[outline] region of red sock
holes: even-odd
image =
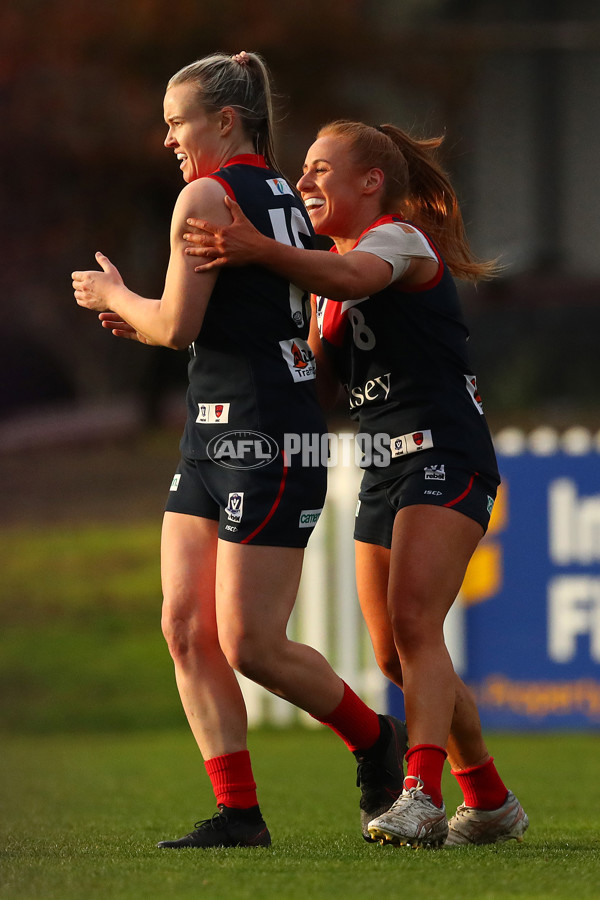
[[[443,801],[441,790],[441,780],[443,767],[447,756],[445,749],[436,745],[420,744],[410,748],[405,757],[407,766],[406,787],[410,788],[418,785],[419,780],[423,785],[423,792],[429,795],[433,803],[441,808]]]
[[[463,793],[465,805],[483,810],[494,810],[500,808],[505,802],[508,791],[497,772],[492,757],[482,765],[456,771],[452,769],[452,773],[456,778]]]
[[[246,809],[258,804],[255,782],[253,776],[249,752],[244,750],[211,758],[205,761],[205,767],[215,794],[217,805],[223,804],[228,807]]]
[[[338,706],[326,717],[313,717],[333,730],[346,744],[350,751],[364,750],[373,746],[380,734],[381,729],[378,715],[359,698],[348,685],[344,683],[344,695]]]

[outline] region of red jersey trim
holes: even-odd
[[[264,156],[260,154],[238,154],[227,161],[221,168],[225,168],[237,164],[249,165],[261,168],[268,169],[269,167],[266,162]]]
[[[248,165],[261,168],[268,169],[264,156],[257,154],[239,154],[228,160],[221,168],[226,168],[233,165]],[[219,176],[211,173],[207,177],[212,179],[219,183],[230,197],[235,201],[236,199],[235,194],[229,183]]]
[[[365,228],[356,241],[351,250],[355,249],[362,238],[367,232],[380,225],[392,223],[398,223],[406,221],[397,215],[385,215],[376,220]],[[330,248],[329,252],[339,253],[334,243]]]
[[[327,298],[321,298],[325,305],[322,318],[322,336],[331,344],[338,347],[342,346],[346,329],[347,317],[347,310],[343,310],[342,303],[338,301],[331,301]]]
[[[211,174],[205,177],[207,177],[219,183],[224,189],[227,194],[235,201],[236,199],[235,194],[232,188],[227,181],[220,177],[213,174]]]

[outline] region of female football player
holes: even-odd
[[[309,313],[303,293],[287,277],[253,267],[196,275],[183,238],[187,218],[198,215],[222,224],[232,221],[223,197],[233,197],[262,234],[300,246],[310,246],[313,230],[303,204],[279,172],[273,152],[271,97],[268,73],[259,55],[243,52],[230,57],[219,53],[190,64],[173,76],[165,93],[166,148],[174,154],[186,183],[175,204],[171,229],[171,255],[161,298],[143,298],[127,288],[115,266],[99,252],[96,258],[102,270],[73,273],[76,302],[99,313],[102,324],[117,336],[189,351],[188,417],[181,443],[182,458],[171,485],[162,530],[163,631],[174,662],[178,692],[217,799],[218,812],[182,838],[160,842],[159,847],[269,846],[270,836],[260,810],[246,740],[247,716],[236,670],[330,726],[358,757],[363,825],[377,815],[402,791],[403,723],[378,715],[357,697],[316,650],[287,638],[286,628],[296,597],[305,545],[325,500],[325,466],[307,466],[283,453],[286,433],[322,434],[327,430],[316,398],[314,357],[308,345]]]
[[[418,141],[391,124],[375,128],[360,123],[340,121],[323,126],[308,153],[298,186],[316,232],[333,238],[332,252],[286,247],[255,232],[232,201],[225,201],[235,220],[229,227],[196,219],[188,222],[201,231],[187,234],[189,254],[207,258],[197,269],[204,274],[224,265],[260,264],[314,293],[319,331],[313,328],[311,344],[321,373],[331,369],[348,391],[351,413],[362,436],[385,441],[386,452],[366,460],[355,525],[357,583],[360,602],[381,670],[403,689],[410,746],[404,790],[388,811],[367,823],[371,838],[411,846],[495,842],[521,838],[529,822],[519,802],[503,783],[484,742],[474,698],[454,670],[444,641],[443,622],[459,591],[469,561],[488,524],[499,480],[495,456],[476,381],[467,357],[467,335],[453,277],[475,280],[493,275],[494,264],[475,260],[467,242],[455,192],[434,155],[442,139]],[[447,756],[465,799],[448,825],[441,790],[442,769]]]

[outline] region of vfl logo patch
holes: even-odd
[[[446,476],[445,471],[445,467],[442,463],[441,465],[434,465],[424,468],[424,476],[426,480],[436,480],[441,481],[445,480]]]
[[[198,403],[199,412],[196,421],[199,424],[207,424],[228,423],[230,403]]]
[[[174,475],[170,488],[170,491],[177,491],[180,482],[181,476],[179,473]]]
[[[417,432],[411,433],[391,438],[390,443],[390,449],[392,458],[394,458],[434,447],[431,430],[425,430]]]
[[[229,493],[227,507],[225,508],[225,512],[229,520],[236,523],[240,523],[243,515],[243,500],[244,492],[235,492],[233,493]]]
[[[279,342],[283,358],[285,361],[295,382],[299,382],[316,379],[316,363],[312,352],[307,342],[301,339],[290,339]]]
[[[494,503],[494,498],[488,495],[487,498],[487,511],[490,516],[491,514],[493,509]]]

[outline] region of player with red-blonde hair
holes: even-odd
[[[444,641],[443,622],[459,591],[469,561],[487,527],[499,480],[494,450],[467,351],[468,336],[453,277],[475,280],[493,275],[496,264],[475,260],[468,244],[456,195],[434,154],[442,139],[417,140],[391,124],[375,128],[358,122],[336,121],[323,127],[308,152],[298,187],[316,232],[333,239],[332,252],[287,247],[256,233],[230,201],[234,224],[223,227],[201,220],[190,221],[200,232],[188,235],[190,254],[207,258],[197,269],[206,272],[223,265],[260,264],[316,294],[311,343],[322,375],[334,374],[347,390],[351,414],[363,436],[385,441],[386,453],[366,461],[356,516],[356,569],[359,598],[381,670],[403,689],[410,746],[403,792],[387,811],[366,824],[372,839],[416,846],[490,843],[521,838],[529,822],[517,798],[504,786],[484,741],[474,698],[454,670]],[[448,757],[465,799],[448,825],[441,790],[442,769]]]

